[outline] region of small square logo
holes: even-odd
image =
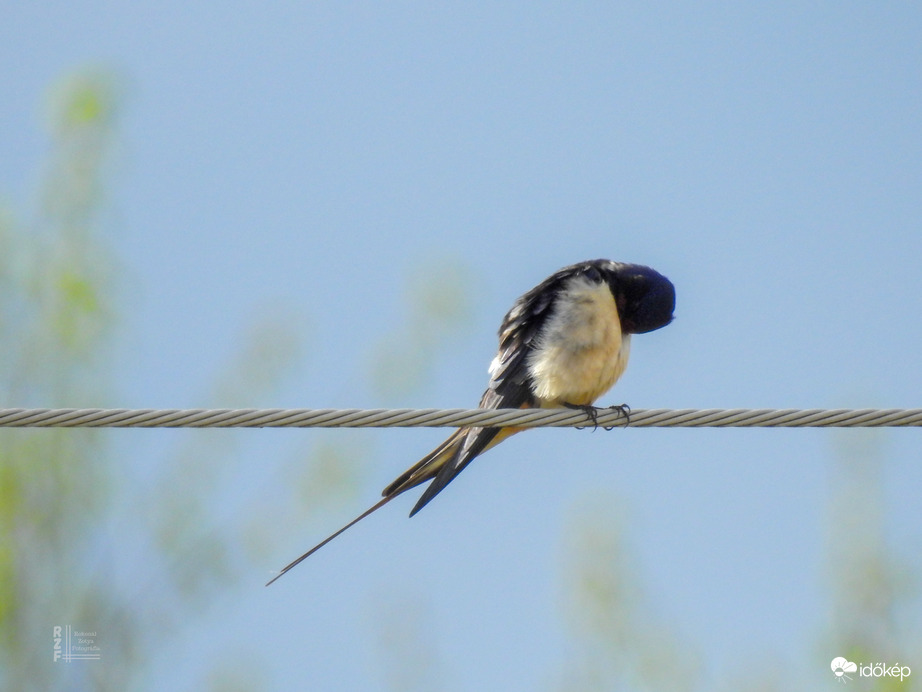
[[[68,663],[79,660],[101,660],[101,649],[98,643],[97,631],[93,630],[74,629],[71,625],[54,625],[53,630],[53,662],[62,661]]]

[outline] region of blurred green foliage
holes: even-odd
[[[114,484],[131,466],[112,457],[111,433],[95,430],[6,430],[0,430],[0,649],[0,688],[14,690],[94,689],[121,690],[145,686],[143,677],[165,636],[184,627],[190,610],[201,611],[252,569],[252,558],[264,564],[274,545],[335,504],[355,497],[374,445],[372,436],[315,436],[294,448],[283,462],[265,464],[266,488],[253,488],[244,512],[227,511],[227,488],[251,463],[238,454],[245,432],[200,430],[178,434],[179,443],[141,487]],[[112,287],[119,268],[112,252],[105,212],[122,92],[119,78],[105,70],[86,70],[65,78],[51,90],[48,120],[51,143],[34,220],[21,221],[8,204],[0,208],[0,403],[5,406],[73,407],[105,405],[116,386],[107,367],[119,322]],[[265,313],[239,338],[240,348],[204,397],[203,406],[254,406],[277,389],[303,355],[303,338],[290,311]],[[460,264],[443,265],[444,275],[415,277],[406,331],[419,337],[412,364],[423,368],[466,311]],[[67,623],[86,623],[99,632],[106,665],[51,665],[51,627]],[[420,381],[393,377],[386,346],[408,337],[402,333],[371,346],[372,378],[385,383],[378,394],[415,387]],[[210,689],[255,689],[264,683],[258,670],[240,660],[231,671],[213,671],[201,684]],[[120,580],[112,577],[113,559],[105,557],[117,528],[133,537],[137,573]],[[286,498],[260,491],[280,485],[290,490]],[[115,562],[132,571],[132,557],[120,554]],[[125,533],[114,544],[124,548]]]
[[[165,460],[154,484],[138,489],[113,484],[130,472],[128,464],[115,465],[108,432],[92,430],[6,430],[0,430],[0,649],[0,688],[20,690],[88,689],[123,690],[139,685],[155,647],[150,641],[183,626],[189,607],[204,608],[239,576],[240,551],[234,549],[248,527],[220,516],[216,480],[235,470],[231,463],[240,435],[200,431]],[[105,71],[89,70],[67,77],[53,89],[48,120],[52,144],[33,221],[20,221],[8,207],[0,210],[0,397],[4,406],[78,407],[104,405],[115,387],[108,362],[117,328],[117,309],[111,285],[119,270],[111,251],[104,214],[121,91],[117,77]],[[275,389],[301,354],[301,338],[287,321],[270,315],[258,321],[240,338],[240,351],[216,383],[209,398],[227,407],[231,401],[249,406]],[[51,665],[51,626],[77,622],[98,631],[106,665]],[[130,563],[129,556],[105,557],[117,528],[142,539],[144,571],[128,589],[111,575],[113,562]],[[224,678],[217,676],[214,687],[226,687]]]
[[[567,538],[567,556],[563,563],[564,618],[569,627],[571,646],[562,672],[549,688],[556,690],[633,690],[644,691],[705,689],[762,690],[811,689],[816,683],[831,687],[837,682],[828,663],[838,655],[853,661],[909,664],[922,659],[922,633],[917,622],[900,615],[917,611],[920,580],[916,569],[888,544],[886,526],[888,514],[883,498],[886,432],[874,429],[837,431],[830,464],[831,500],[827,507],[827,577],[824,591],[830,594],[829,621],[815,630],[815,647],[803,653],[803,659],[784,666],[770,665],[757,653],[742,662],[732,681],[709,679],[694,641],[681,640],[668,620],[668,614],[657,611],[655,595],[645,591],[643,575],[630,544],[629,517],[610,508],[624,506],[617,498],[601,496],[582,499]],[[917,689],[912,675],[904,681],[887,678],[853,680],[864,690],[880,691]],[[751,666],[752,660],[765,667],[754,676]]]
[[[820,648],[823,652],[833,651],[853,662],[901,664],[911,666],[914,674],[904,681],[888,677],[854,680],[865,688],[877,691],[919,689],[917,670],[922,671],[922,630],[918,621],[905,616],[919,610],[913,606],[922,594],[920,576],[908,559],[887,538],[888,507],[884,499],[884,479],[886,475],[888,437],[884,430],[862,430],[840,431],[835,434],[837,463],[830,485],[830,501],[827,507],[827,569],[831,599],[831,617]]]
[[[278,473],[289,496],[264,496],[255,488],[244,513],[225,509],[223,489],[242,469],[239,432],[194,430],[182,436],[150,484],[133,492],[113,487],[114,461],[107,433],[90,430],[0,431],[0,688],[14,690],[94,689],[121,690],[141,686],[154,639],[181,628],[191,610],[206,609],[218,593],[232,587],[254,558],[263,564],[282,537],[276,527],[286,526],[288,536],[331,506],[355,498],[375,446],[375,435],[315,435],[266,473]],[[118,268],[108,244],[103,213],[121,93],[118,78],[98,69],[68,77],[53,90],[48,117],[52,145],[35,216],[24,219],[0,204],[0,395],[3,406],[101,406],[115,386],[104,366],[118,321],[110,289]],[[563,618],[571,644],[561,670],[547,672],[549,690],[683,690],[703,686],[702,667],[693,644],[676,635],[666,614],[658,612],[631,551],[628,516],[610,513],[620,503],[604,498],[575,515],[562,565]],[[907,654],[900,646],[920,633],[897,615],[918,593],[918,577],[885,545],[886,510],[880,496],[881,438],[849,431],[832,475],[839,484],[829,511],[831,621],[809,657],[808,670],[831,651],[854,660],[896,661]],[[424,386],[438,353],[470,316],[468,271],[460,262],[431,260],[409,281],[404,324],[370,348],[370,382],[381,400],[396,401]],[[393,691],[441,688],[452,670],[438,655],[439,628],[421,594],[390,589],[370,603],[371,628],[381,654],[383,682]],[[271,394],[303,354],[303,337],[288,314],[270,315],[254,323],[240,339],[241,348],[204,398],[216,406],[252,405]],[[119,665],[68,667],[49,665],[52,624],[89,622],[103,634],[104,656]],[[128,515],[145,552],[143,575],[133,575],[131,589],[110,578],[105,537]],[[238,660],[231,669],[214,671],[201,684],[213,690],[256,689],[265,684],[259,671]],[[773,689],[774,683],[749,679],[743,669],[737,689]],[[895,688],[892,680],[879,680],[861,689],[912,689],[912,680]]]
[[[403,324],[385,337],[372,353],[371,381],[378,396],[385,402],[405,401],[407,395],[422,388],[432,373],[436,356],[447,341],[458,334],[460,328],[469,323],[472,310],[469,300],[471,281],[467,267],[458,261],[448,258],[434,258],[424,264],[410,277],[404,300],[408,313]]]
[[[0,346],[4,355],[0,369],[0,395],[4,406],[63,406],[94,402],[105,396],[110,384],[99,365],[111,333],[111,305],[107,302],[96,263],[105,254],[98,245],[103,165],[110,148],[115,111],[114,82],[106,75],[92,71],[63,81],[56,89],[51,121],[54,143],[35,218],[20,222],[8,208],[2,212],[0,276],[4,285],[0,295]],[[119,624],[131,619],[130,610],[108,596],[106,585],[94,578],[85,556],[97,554],[92,530],[104,515],[109,488],[102,434],[93,430],[4,431],[0,431],[0,530],[5,538],[0,553],[0,684],[6,689],[51,689],[65,685],[62,669],[48,666],[51,625],[80,620],[101,605],[112,631],[111,654],[117,656],[132,650],[133,632]],[[96,687],[96,674],[89,667],[80,673]],[[121,687],[126,679],[116,674],[110,688]]]
[[[678,638],[662,615],[657,613],[651,594],[646,593],[636,559],[629,546],[628,517],[624,512],[617,513],[611,508],[624,506],[605,495],[581,502],[573,525],[565,534],[572,537],[564,563],[564,617],[571,634],[571,654],[555,688],[562,690],[692,690],[699,666],[694,646]]]

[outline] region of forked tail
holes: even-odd
[[[318,550],[337,537],[348,529],[386,504],[398,495],[394,494],[385,497],[331,535],[302,555],[287,565],[274,577],[270,581],[266,583],[266,587],[270,585],[282,576]]]

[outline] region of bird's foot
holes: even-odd
[[[593,425],[593,431],[598,428],[598,408],[591,405],[585,405],[573,404],[564,402],[563,406],[571,409],[583,411],[592,423]],[[583,430],[587,426],[576,426],[576,430]]]
[[[619,405],[614,405],[607,407],[610,410],[614,410],[618,411],[620,417],[624,419],[624,427],[628,427],[630,423],[630,418],[631,408],[627,403]],[[611,430],[616,426],[608,426],[604,429]]]
[[[601,408],[590,405],[584,405],[564,403],[564,407],[583,411],[587,416],[593,425],[593,431],[597,430],[599,426],[598,421],[598,415]],[[630,407],[626,404],[607,406],[607,410],[615,410],[625,419],[624,426],[627,427],[630,421]],[[612,430],[615,426],[603,426],[606,431]],[[585,426],[577,426],[576,429],[580,430],[585,429]]]

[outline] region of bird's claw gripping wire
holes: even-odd
[[[593,432],[599,428],[598,420],[599,411],[604,409],[590,405],[581,405],[565,403],[564,407],[582,411],[586,414],[593,426]],[[630,406],[626,404],[609,406],[604,410],[616,410],[624,420],[624,427],[628,426],[630,422]],[[606,431],[610,431],[616,426],[602,426]],[[583,430],[587,426],[576,426],[576,430]]]

